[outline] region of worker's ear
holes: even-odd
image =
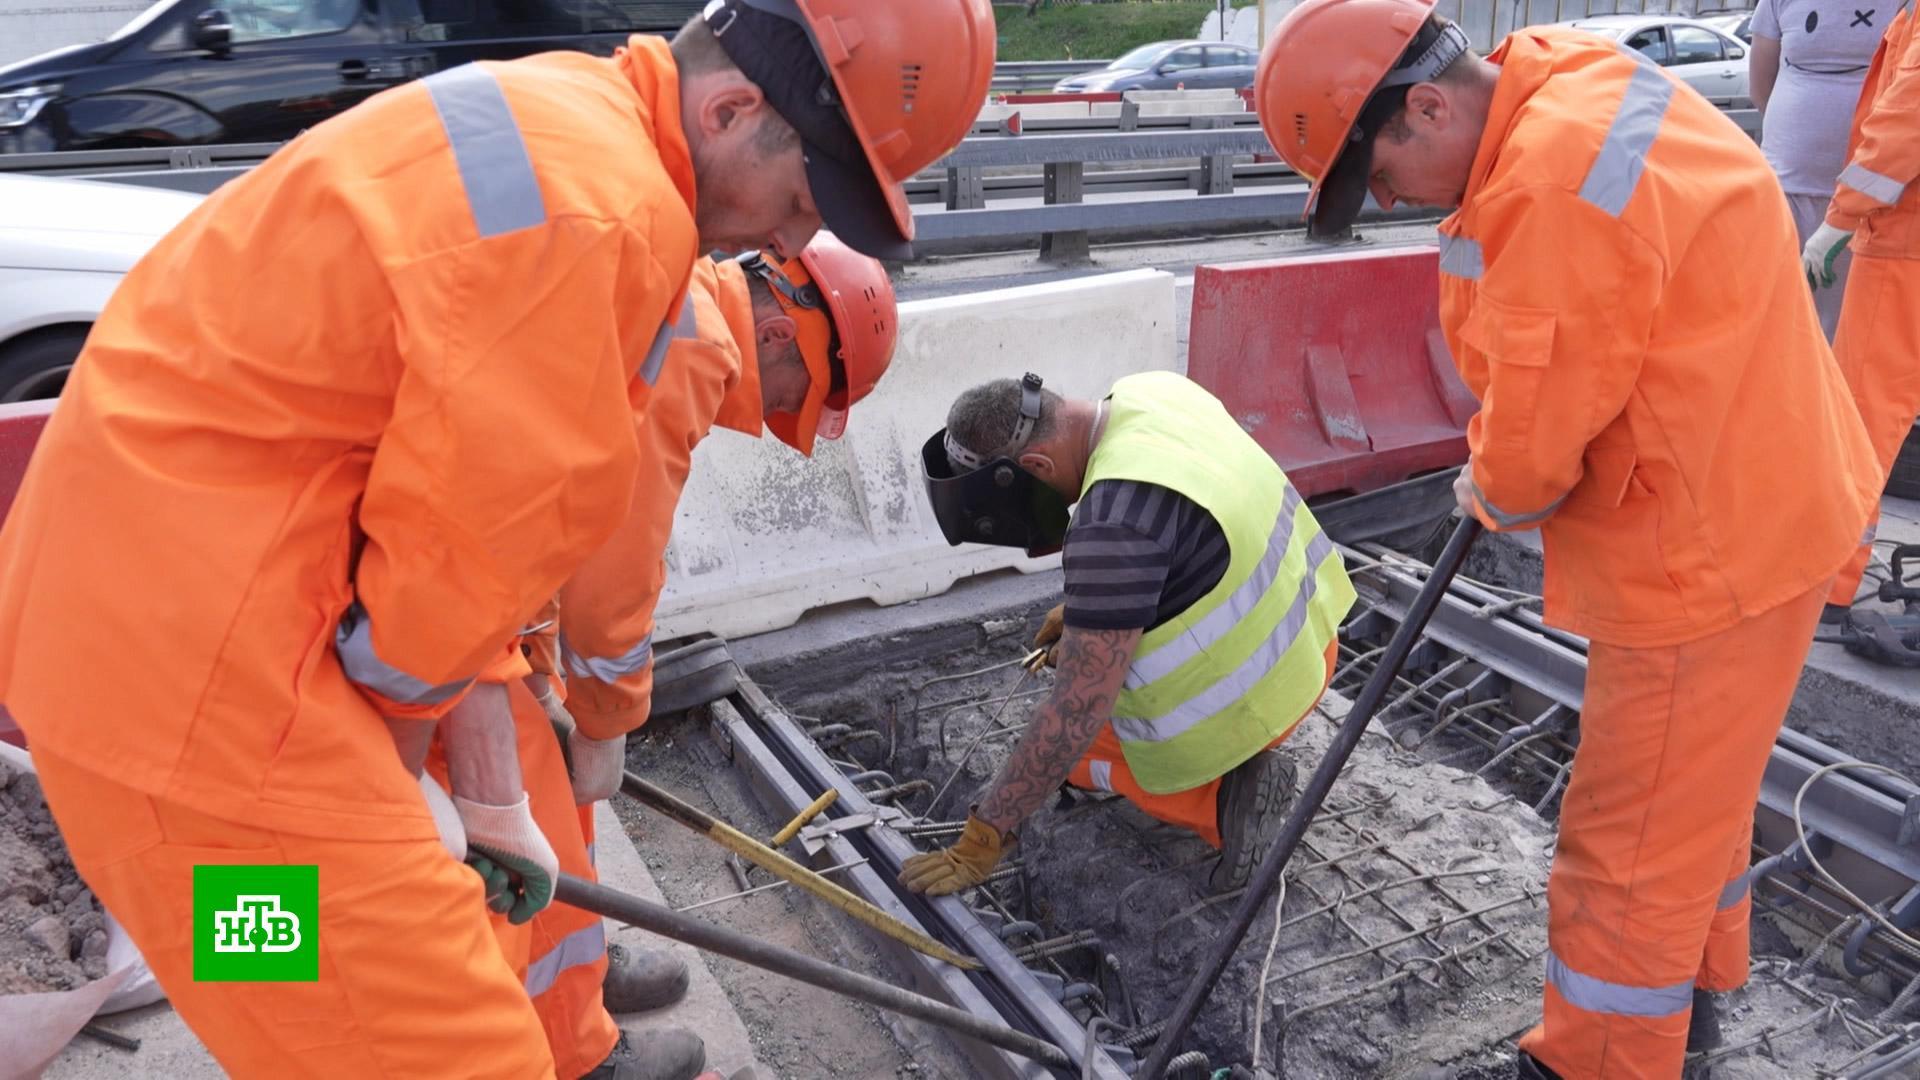
[[[1409,89],[1406,98],[1404,122],[1416,131],[1427,131],[1445,129],[1452,114],[1451,103],[1445,91],[1437,84],[1430,82],[1417,83]]]
[[[766,317],[756,322],[755,331],[758,356],[764,359],[784,355],[784,346],[795,342],[797,337],[797,326],[794,319],[784,314]]]
[[[768,108],[762,90],[750,82],[740,79],[721,83],[708,90],[697,111],[698,124],[702,136],[706,139],[737,137],[751,132],[758,116]]]
[[[1020,455],[1017,461],[1021,468],[1052,487],[1055,483],[1059,473],[1056,461],[1051,454],[1029,451]]]

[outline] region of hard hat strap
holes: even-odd
[[[1471,47],[1470,39],[1458,25],[1448,23],[1429,46],[1412,63],[1388,72],[1376,88],[1376,93],[1380,90],[1403,85],[1410,85],[1435,79]]]

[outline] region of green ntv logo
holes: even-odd
[[[196,981],[245,982],[312,982],[318,980],[318,866],[194,866],[194,977]]]

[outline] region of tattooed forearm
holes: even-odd
[[[1069,627],[1061,637],[1055,688],[1034,716],[986,799],[978,806],[977,817],[1005,833],[1021,824],[1062,784],[1111,716],[1112,707],[1141,634],[1139,630],[1080,630]]]

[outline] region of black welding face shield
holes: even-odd
[[[951,439],[945,427],[930,437],[922,447],[923,473],[930,503],[946,539],[953,545],[970,542],[1024,548],[1030,558],[1060,551],[1070,518],[1068,499],[1024,469],[1015,460],[1041,415],[1041,378],[1030,373],[1023,378],[1020,418],[1011,437],[1003,447],[988,454],[977,454]]]

